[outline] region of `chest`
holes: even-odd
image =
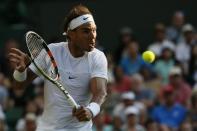
[[[57,62],[61,80],[71,87],[81,88],[82,87],[87,87],[89,83],[91,74],[91,69],[89,63],[88,58],[84,57],[86,58],[74,59],[72,59],[67,56],[62,56],[64,57],[59,58]]]

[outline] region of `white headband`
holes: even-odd
[[[68,26],[68,30],[72,30],[76,28],[85,23],[91,22],[95,23],[92,15],[90,14],[84,14],[86,15],[82,15],[74,19],[70,22]],[[63,35],[66,35],[66,32],[64,32]]]

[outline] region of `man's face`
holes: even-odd
[[[174,85],[180,85],[181,81],[182,83],[182,79],[181,75],[171,75],[170,78],[170,83]]]
[[[140,91],[142,87],[143,81],[137,78],[133,78],[131,82],[132,83],[131,86],[132,91],[137,92],[139,92]]]
[[[173,24],[177,27],[181,27],[184,23],[184,16],[182,15],[178,14],[174,16],[173,19]]]
[[[165,31],[163,30],[160,30],[156,31],[156,39],[159,41],[161,41],[165,39]]]
[[[191,31],[187,31],[189,32],[185,32],[184,34],[186,41],[186,42],[191,42],[194,38],[194,33]],[[190,44],[191,43],[189,43],[189,44]]]
[[[127,107],[133,104],[134,102],[134,100],[126,99],[124,99],[123,102],[125,107]]]
[[[131,55],[136,55],[137,54],[139,49],[138,50],[139,46],[138,48],[138,43],[134,41],[133,41],[129,43],[128,46],[128,50],[130,55],[133,56]]]
[[[171,105],[174,104],[175,99],[174,101],[175,98],[175,94],[172,92],[168,93],[166,93],[164,94],[165,102],[167,105]]]
[[[95,46],[96,42],[96,38],[97,34],[96,31],[96,27],[95,23],[91,22],[87,23],[86,23],[82,25],[77,28],[75,29],[77,30],[72,31],[72,37],[71,39],[73,43],[74,43],[77,48],[83,51],[88,51],[88,52],[93,50]]]
[[[131,125],[135,125],[137,122],[137,116],[134,114],[129,114],[127,117],[128,124]]]

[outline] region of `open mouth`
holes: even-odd
[[[95,46],[95,44],[94,43],[90,43],[89,46],[90,47],[94,48]]]

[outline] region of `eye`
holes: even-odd
[[[91,31],[87,29],[84,29],[83,32],[87,34]]]
[[[93,31],[94,34],[96,31],[96,29],[91,30]]]
[[[82,32],[86,34],[95,33],[96,31],[96,29],[83,29]]]

